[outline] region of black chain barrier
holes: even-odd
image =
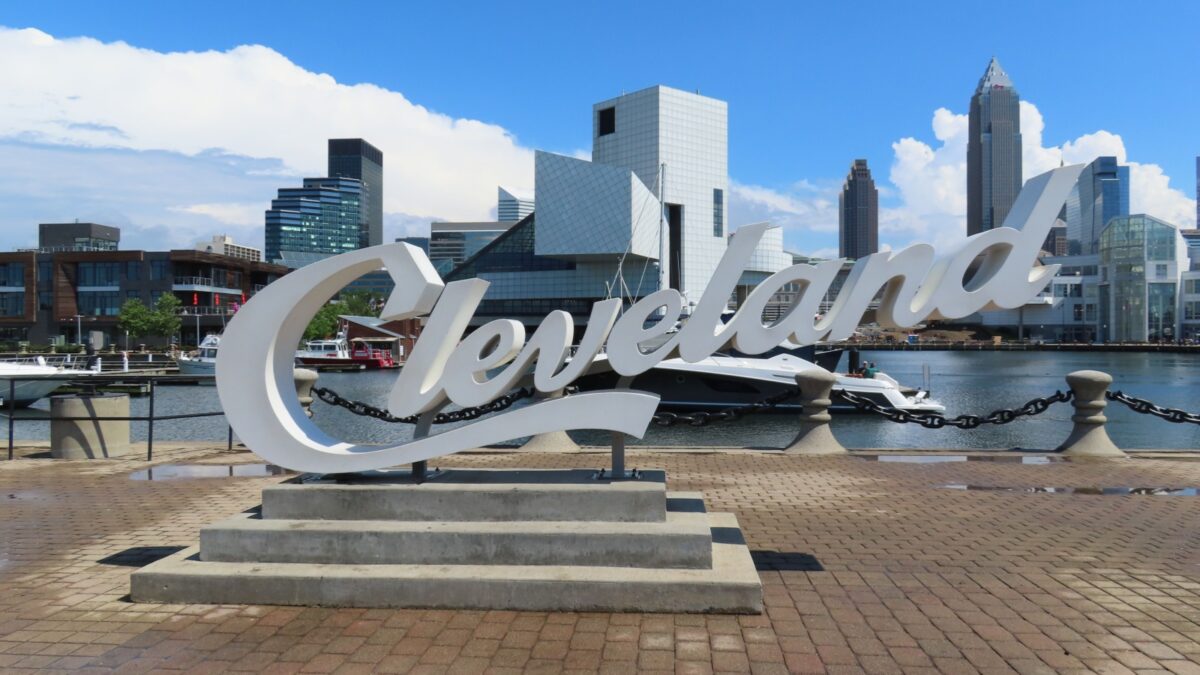
[[[799,397],[802,393],[798,388],[777,394],[758,401],[739,406],[731,406],[715,412],[707,412],[703,411],[691,413],[659,412],[653,418],[654,423],[660,426],[674,426],[680,424],[687,424],[691,426],[705,426],[710,423],[736,420],[742,417],[762,412]]]
[[[974,429],[983,424],[1006,424],[1024,416],[1033,416],[1044,412],[1054,403],[1071,401],[1074,393],[1057,391],[1051,396],[1033,399],[1017,409],[1003,409],[994,411],[984,416],[966,414],[949,419],[938,413],[915,413],[903,410],[881,406],[868,399],[846,391],[840,391],[834,393],[861,410],[882,416],[893,422],[902,423],[916,423],[926,428],[937,429],[949,426],[965,429]]]
[[[533,396],[535,390],[523,387],[483,405],[435,414],[432,424],[443,424],[477,419],[484,415],[505,410],[519,400]],[[330,389],[319,387],[313,387],[312,392],[325,403],[343,408],[356,415],[365,416],[391,423],[415,424],[421,415],[413,415],[405,417],[397,417],[382,409],[358,401],[346,399]]]
[[[1155,416],[1174,423],[1185,423],[1200,424],[1200,414],[1188,412],[1180,409],[1166,408],[1156,405],[1149,401],[1126,394],[1119,391],[1106,391],[1106,399],[1124,404],[1136,412]]]

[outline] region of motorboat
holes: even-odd
[[[210,334],[203,339],[194,353],[181,355],[177,360],[179,375],[187,375],[210,376],[215,375],[216,358],[220,342],[220,335]]]
[[[49,395],[59,388],[67,384],[71,379],[88,377],[95,374],[96,370],[79,370],[50,365],[40,356],[31,362],[9,361],[0,362],[0,399],[4,408],[24,408]]]
[[[398,367],[393,358],[391,351],[374,347],[368,340],[357,340],[349,341],[341,334],[337,338],[325,340],[310,340],[305,343],[305,349],[296,351],[296,362],[302,366],[323,369],[366,370],[385,369]]]
[[[607,355],[599,354],[589,372],[578,383],[582,390],[625,388],[650,392],[660,396],[660,410],[714,411],[732,407],[745,407],[777,394],[797,389],[795,378],[798,373],[824,368],[793,354],[784,352],[764,358],[719,353],[692,364],[678,358],[667,359],[628,382],[621,382],[622,377],[607,367]],[[884,373],[876,373],[872,378],[837,373],[830,410],[844,413],[858,410],[837,393],[844,390],[887,408],[926,413],[943,413],[945,407],[930,399],[927,391],[906,388]],[[775,411],[796,411],[803,405],[798,398],[776,405]]]

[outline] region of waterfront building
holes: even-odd
[[[1180,308],[1181,312],[1180,327],[1180,339],[1192,343],[1200,342],[1200,269],[1194,268],[1183,273],[1180,280]]]
[[[498,187],[497,220],[515,222],[520,220],[534,211],[535,203],[533,196],[503,187]]]
[[[727,245],[727,103],[660,85],[594,104],[592,112],[593,151],[591,161],[539,151],[534,154],[536,209],[445,276],[447,281],[475,277],[491,282],[474,320],[478,323],[501,315],[534,324],[551,310],[566,309],[582,325],[593,303],[610,297],[632,302],[666,286],[682,291],[689,305],[699,301]],[[746,286],[791,263],[782,250],[782,231],[771,230],[761,243],[740,283]],[[437,234],[431,240],[431,258]]]
[[[70,223],[40,223],[38,230],[38,250],[44,252],[113,251],[119,248],[120,230],[116,227],[94,223],[77,221]]]
[[[1192,270],[1200,270],[1200,229],[1181,230],[1181,236],[1183,237],[1189,261],[1189,268]]]
[[[1179,301],[1178,287],[1183,272],[1187,270],[1187,257],[1181,235],[1175,226],[1148,215],[1138,214],[1129,216],[1119,216],[1109,221],[1100,235],[1099,286],[1099,338],[1104,341],[1169,341],[1179,338],[1177,305]]]
[[[198,250],[145,251],[141,250],[76,250],[0,252],[0,341],[46,343],[57,339],[79,342],[78,329],[83,328],[83,338],[100,337],[98,348],[110,344],[124,345],[124,336],[116,326],[122,304],[135,298],[152,307],[163,294],[173,293],[181,301],[184,318],[181,332],[183,343],[195,344],[208,332],[218,332],[242,303],[287,271],[286,267]],[[156,341],[143,338],[139,342]]]
[[[320,178],[305,178],[301,188],[280,188],[265,217],[265,254],[268,261],[294,269],[323,258],[360,248],[360,213],[362,193],[362,182],[354,178],[324,177]]]
[[[328,177],[352,178],[361,182],[361,205],[359,211],[359,248],[383,244],[383,154],[380,150],[361,138],[328,139]]]
[[[970,101],[969,110],[969,132],[967,154],[967,235],[973,235],[1002,225],[1023,184],[1022,167],[1022,143],[1019,112],[1019,95],[1010,78],[993,56]]]
[[[195,245],[196,250],[252,261],[262,261],[262,253],[261,249],[234,243],[232,238],[227,235],[214,235],[209,243],[202,242]]]
[[[507,221],[482,221],[478,222],[435,222],[431,224],[431,232],[428,241],[427,250],[430,259],[439,273],[444,275],[480,251],[487,245],[510,229],[516,223]]]
[[[1130,215],[1130,190],[1129,167],[1118,165],[1116,157],[1106,156],[1098,158],[1086,166],[1068,197],[1065,208],[1068,248],[1068,254],[1098,254],[1100,233],[1113,217]]]
[[[878,251],[878,192],[865,159],[855,159],[839,196],[839,247],[840,257],[852,259],[857,259]]]

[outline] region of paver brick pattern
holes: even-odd
[[[670,489],[703,491],[709,510],[736,512],[761,572],[767,611],[757,616],[555,613],[134,604],[127,599],[130,571],[198,539],[199,527],[259,504],[261,489],[281,477],[133,481],[128,474],[148,464],[137,459],[85,462],[35,459],[0,462],[0,671],[352,673],[664,672],[845,673],[1200,673],[1200,496],[1054,494],[942,489],[947,484],[1024,487],[1191,487],[1200,485],[1200,462],[1160,459],[1028,465],[980,461],[914,464],[876,462],[860,457],[806,458],[766,452],[629,452],[630,464],[667,469]],[[446,458],[440,466],[559,468],[603,466],[604,454],[478,453]],[[160,453],[158,462],[254,462],[254,455],[191,447]]]

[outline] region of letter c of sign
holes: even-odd
[[[397,243],[362,249],[322,260],[291,272],[253,296],[230,321],[222,337],[216,367],[217,389],[228,423],[246,446],[264,459],[285,468],[305,472],[336,473],[375,470],[428,459],[494,443],[551,431],[589,428],[615,431],[641,437],[658,404],[657,396],[627,391],[596,392],[546,400],[422,439],[394,445],[356,445],[329,436],[305,415],[296,396],[293,371],[295,350],[312,318],[335,293],[365,273],[386,268],[396,285],[380,317],[395,320],[428,314],[445,286],[422,251],[407,244]]]

